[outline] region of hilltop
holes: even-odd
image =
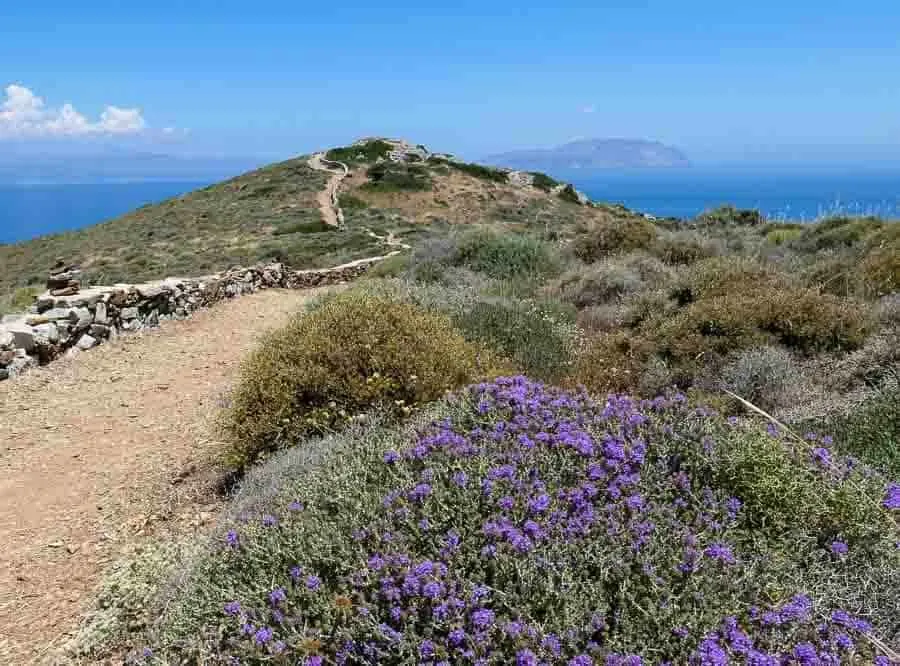
[[[600,169],[645,167],[649,168],[680,167],[689,166],[690,162],[687,156],[677,148],[658,142],[639,139],[582,139],[549,149],[539,149],[519,150],[490,156],[485,159],[485,163],[528,170],[539,170],[553,172],[576,169]]]
[[[585,197],[545,176],[490,168],[457,161],[450,156],[399,140],[365,139],[349,146],[328,151],[327,157],[347,163],[351,173],[342,188],[342,205],[346,218],[345,228],[338,230],[324,223],[316,200],[330,174],[310,167],[308,155],[287,160],[158,204],[146,206],[121,217],[86,228],[0,247],[0,295],[41,283],[49,266],[59,257],[81,265],[86,283],[140,282],[170,276],[201,275],[239,265],[276,260],[298,269],[323,267],[378,254],[384,244],[370,233],[412,239],[446,232],[447,226],[485,221],[504,226],[530,227],[592,218],[608,214],[608,209],[587,206]]]

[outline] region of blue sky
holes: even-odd
[[[17,109],[0,108],[0,137],[22,141],[108,141],[169,151],[277,157],[341,143],[369,133],[400,136],[472,157],[512,148],[553,145],[577,137],[628,137],[656,139],[679,146],[697,161],[900,159],[900,3],[874,0],[758,0],[752,3],[656,0],[608,3],[488,2],[416,3],[193,0],[42,2],[0,4],[0,106],[6,86],[16,84]],[[61,108],[68,102],[71,112],[61,120]]]

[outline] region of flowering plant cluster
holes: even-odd
[[[598,403],[583,393],[552,389],[519,376],[470,387],[444,404],[444,414],[409,442],[364,442],[314,479],[286,488],[284,508],[235,526],[195,578],[218,585],[211,591],[189,593],[194,604],[203,596],[206,608],[190,611],[201,623],[160,648],[182,655],[192,649],[222,663],[345,664],[604,664],[839,664],[858,660],[888,665],[898,584],[897,486],[832,456],[820,437],[801,455],[774,432],[751,434],[711,413],[690,408],[681,394],[640,401],[618,395]],[[795,466],[789,477],[807,484],[803,492],[825,498],[794,524],[781,517],[768,526],[763,515],[773,500],[766,488],[781,483],[773,443]],[[759,462],[773,477],[734,477],[744,460],[734,452],[750,439],[765,442]],[[869,525],[849,524],[863,517]]]

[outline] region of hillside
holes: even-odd
[[[630,139],[586,139],[570,142],[554,148],[544,149],[519,150],[490,156],[483,161],[488,164],[526,170],[535,170],[553,172],[576,169],[645,168],[682,167],[690,164],[686,155],[677,148],[653,141]]]
[[[152,260],[174,249],[187,270],[267,245],[300,265],[392,249],[331,273],[333,287],[272,264],[203,279],[73,294],[84,307],[42,299],[24,325],[13,320],[0,347],[0,362],[17,371],[0,389],[0,438],[8,477],[0,510],[0,530],[6,544],[0,596],[0,662],[93,664],[282,663],[300,664],[517,663],[535,664],[894,663],[900,641],[895,609],[900,572],[900,224],[876,218],[834,218],[807,225],[766,222],[758,212],[722,207],[685,222],[652,219],[592,202],[545,175],[470,165],[401,141],[373,139],[277,165],[65,238],[73,248],[115,258],[116,244],[161,227],[169,235]],[[195,261],[176,239],[207,239],[217,253]],[[35,366],[18,377],[30,340]]]
[[[233,266],[278,259],[295,268],[317,268],[377,254],[384,245],[368,231],[384,236],[388,231],[403,239],[442,232],[446,225],[483,221],[520,226],[553,225],[562,220],[588,219],[604,214],[602,210],[581,206],[554,194],[555,181],[527,176],[524,181],[512,182],[505,172],[454,162],[427,152],[428,159],[408,163],[402,149],[397,162],[390,161],[369,173],[376,160],[383,159],[394,144],[372,141],[361,144],[370,154],[355,153],[349,161],[351,176],[341,191],[347,224],[342,231],[324,225],[315,200],[330,175],[311,169],[305,156],[275,164],[156,205],[147,206],[113,220],[75,231],[43,237],[12,245],[0,245],[0,296],[20,287],[43,283],[47,270],[59,256],[82,266],[86,283],[94,284],[149,280],[173,275],[184,276],[201,275]],[[353,150],[338,149],[337,158]]]

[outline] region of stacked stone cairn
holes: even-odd
[[[55,297],[70,296],[78,293],[80,289],[80,277],[81,273],[80,266],[74,265],[67,265],[64,260],[58,259],[54,267],[50,270],[50,274],[46,284],[47,289],[50,295]]]

